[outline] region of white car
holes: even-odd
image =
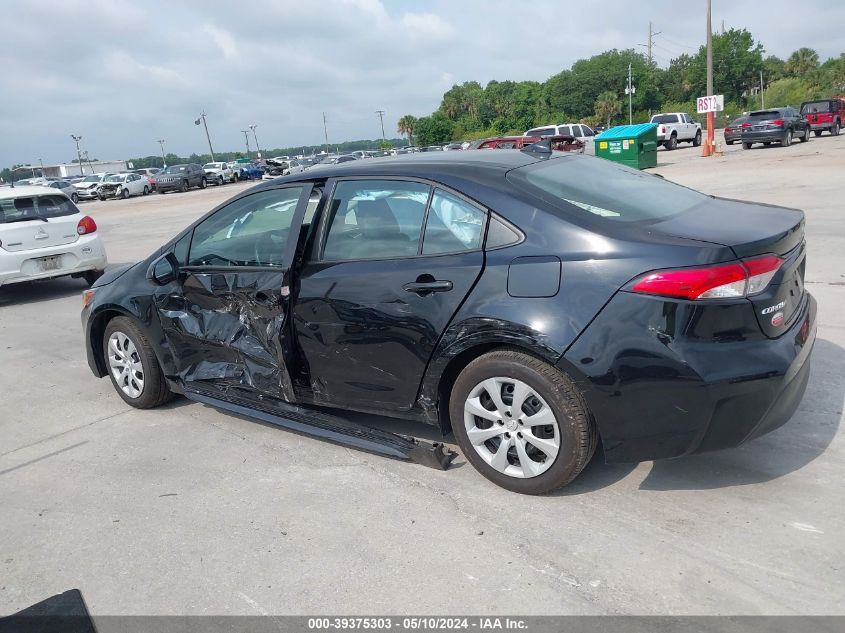
[[[104,179],[111,175],[110,173],[96,173],[84,177],[82,180],[72,184],[77,190],[78,200],[91,200],[99,197],[99,188]]]
[[[108,263],[95,221],[89,216],[84,216],[68,196],[55,189],[39,186],[0,188],[0,286],[21,282],[69,275],[84,278],[90,285],[101,275]]]
[[[147,195],[151,192],[151,187],[147,178],[136,173],[120,173],[107,176],[100,185],[98,191],[98,196],[100,200],[104,200],[112,198],[120,198],[125,199],[132,196],[143,195]]]
[[[525,132],[522,136],[536,136],[541,137],[563,135],[572,136],[581,141],[587,144],[595,135],[594,130],[585,124],[573,123],[568,124],[550,125],[531,129]]]
[[[203,165],[203,169],[210,177],[206,180],[210,184],[222,185],[226,182],[234,182],[237,180],[235,172],[231,166],[224,162],[210,162]]]

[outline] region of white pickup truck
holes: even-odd
[[[668,151],[676,148],[679,142],[690,142],[695,146],[700,146],[702,138],[701,125],[691,120],[687,113],[660,113],[652,116],[651,123],[657,123],[657,140],[658,146],[663,145]]]

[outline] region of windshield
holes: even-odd
[[[183,173],[186,169],[186,165],[174,165],[170,166],[163,170],[163,174],[174,174]]]
[[[220,163],[207,163],[202,167],[205,169],[215,169],[222,168]]]
[[[562,201],[594,216],[619,222],[654,221],[676,215],[692,209],[708,199],[705,195],[657,177],[602,159],[577,156],[564,156],[513,170],[506,177],[517,186],[559,207]]]
[[[0,224],[37,220],[42,220],[75,214],[79,211],[65,195],[44,195],[0,200]]]
[[[83,182],[100,182],[102,176],[98,175],[90,175],[85,177],[82,181]]]
[[[653,116],[651,122],[654,123],[659,123],[663,124],[668,123],[677,123],[678,121],[677,115],[663,114],[665,115],[657,115]]]
[[[832,104],[830,101],[824,100],[826,101],[820,101],[803,104],[801,108],[801,114],[816,113],[829,113],[833,111]]]
[[[121,175],[111,175],[106,178],[105,178],[104,182],[108,182],[115,183],[123,182],[125,176]]]

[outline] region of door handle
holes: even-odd
[[[444,292],[451,291],[453,287],[453,282],[446,280],[435,280],[433,281],[413,282],[405,284],[403,287],[404,291],[416,293],[423,295],[435,292]]]

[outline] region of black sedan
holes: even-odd
[[[544,493],[572,481],[589,461],[600,440],[607,462],[648,460],[736,446],[782,425],[792,416],[805,390],[816,329],[816,302],[805,289],[804,215],[801,211],[711,197],[599,158],[548,151],[539,144],[522,151],[436,153],[353,162],[265,182],[215,208],[140,263],[105,274],[86,295],[82,316],[89,365],[96,376],[109,376],[120,398],[139,409],[159,406],[177,393],[219,408],[385,454],[425,461],[419,446],[403,438],[342,419],[349,410],[421,421],[452,432],[468,461],[493,482],[520,493]]]
[[[774,142],[786,147],[790,145],[795,137],[802,142],[810,141],[811,125],[793,108],[786,107],[750,112],[746,120],[740,127],[741,133],[740,137],[744,149],[750,149],[754,143],[769,145]]]

